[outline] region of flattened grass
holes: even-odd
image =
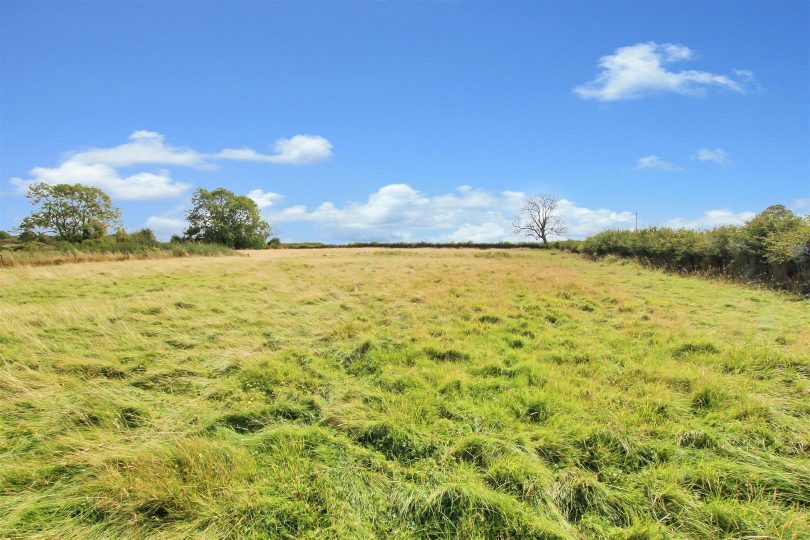
[[[494,251],[342,249],[257,252],[248,257],[135,261],[0,270],[0,537],[21,538],[735,538],[746,537],[803,538],[810,536],[810,303],[780,294],[649,271],[628,263],[592,262],[554,251]]]

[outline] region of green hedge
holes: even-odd
[[[227,255],[235,253],[232,249],[222,245],[197,242],[158,242],[150,229],[144,229],[134,233],[119,232],[115,234],[77,243],[72,243],[45,235],[32,235],[24,237],[0,236],[0,266],[55,264],[70,262],[117,260],[132,258],[150,258]]]
[[[583,251],[592,256],[612,255],[635,258],[652,265],[674,271],[697,272],[762,282],[776,287],[810,293],[810,216],[799,216],[780,205],[769,207],[741,227],[728,226],[702,231],[666,228],[649,228],[638,231],[606,231],[590,237],[584,242]]]
[[[388,248],[405,249],[428,248],[444,248],[457,249],[461,248],[484,249],[558,249],[576,252],[580,252],[583,242],[578,240],[565,240],[563,241],[550,242],[546,245],[534,242],[454,242],[450,243],[444,242],[356,242],[344,244],[331,244],[312,242],[285,243],[280,246],[287,249],[349,248]]]

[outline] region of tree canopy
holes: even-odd
[[[237,195],[227,189],[221,188],[210,191],[201,188],[196,190],[192,197],[192,209],[186,214],[189,225],[183,237],[187,240],[222,244],[235,249],[264,248],[271,231],[270,225],[261,218],[258,207],[255,202],[246,196]]]
[[[25,232],[32,232],[42,230],[52,233],[60,239],[75,243],[104,236],[109,228],[120,225],[120,212],[112,203],[108,195],[98,188],[77,184],[63,184],[51,185],[44,183],[30,185],[27,197],[34,205],[40,205],[36,211],[22,220],[19,229]]]

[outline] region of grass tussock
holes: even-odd
[[[271,250],[240,258],[138,260],[127,263],[6,268],[0,286],[0,488],[0,538],[425,538],[562,539],[763,538],[800,539],[810,537],[810,408],[807,404],[810,390],[810,311],[805,301],[775,293],[641,269],[637,265],[590,261],[561,252],[441,250]]]

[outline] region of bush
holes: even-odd
[[[698,272],[767,283],[778,288],[789,289],[805,293],[810,292],[810,217],[798,216],[781,206],[777,205],[768,208],[741,227],[728,226],[702,231],[653,227],[637,231],[609,230],[590,237],[583,243],[582,251],[593,256],[610,255],[635,258],[644,263],[674,271]]]
[[[159,258],[168,257],[234,255],[233,250],[223,245],[192,242],[177,243],[173,242],[160,242],[156,240],[152,231],[147,228],[131,234],[121,233],[85,241],[80,244],[75,244],[44,235],[30,234],[32,236],[25,236],[26,240],[3,249],[0,255],[0,266],[37,265],[62,264],[68,262],[81,262],[111,260],[121,260],[133,258]]]
[[[150,228],[144,228],[130,235],[130,240],[139,244],[147,246],[155,246],[159,243],[154,233]]]
[[[30,230],[24,230],[19,234],[18,239],[22,242],[32,242],[37,240],[39,235],[34,232]]]

